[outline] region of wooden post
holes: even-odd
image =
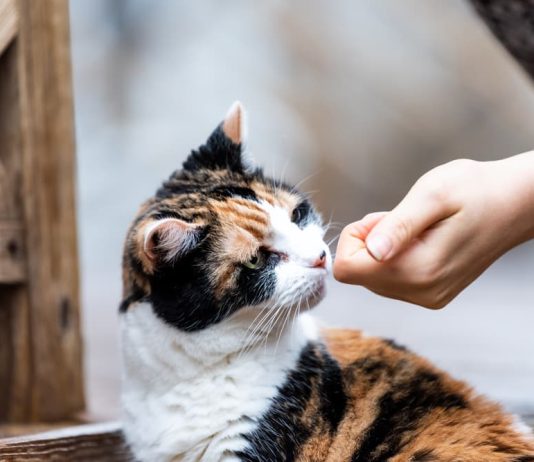
[[[84,408],[75,211],[74,178],[74,137],[67,0],[0,0],[0,70],[0,420],[7,422],[43,422],[69,419]]]

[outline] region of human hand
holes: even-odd
[[[334,276],[341,282],[365,286],[377,294],[406,301],[430,308],[443,308],[505,252],[518,244],[534,237],[534,151],[499,161],[479,162],[462,159],[437,167],[420,178],[397,207],[390,212],[372,213],[346,227],[341,234],[333,268]]]

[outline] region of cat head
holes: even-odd
[[[150,301],[156,314],[167,323],[184,331],[195,331],[223,321],[244,308],[252,309],[312,307],[323,297],[325,276],[331,265],[330,251],[323,240],[324,233],[320,217],[306,196],[289,185],[265,176],[261,169],[253,167],[245,157],[245,112],[240,103],[234,103],[223,122],[216,128],[205,143],[189,155],[181,170],[175,171],[150,200],[143,205],[127,234],[123,263],[124,298],[120,308],[123,312],[139,301]]]

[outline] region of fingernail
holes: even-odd
[[[371,235],[366,241],[366,245],[368,250],[376,260],[381,261],[385,259],[392,250],[392,245],[391,241],[387,236],[383,235]]]

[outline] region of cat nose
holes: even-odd
[[[311,266],[314,268],[325,268],[326,266],[326,251],[323,250],[318,257]]]

